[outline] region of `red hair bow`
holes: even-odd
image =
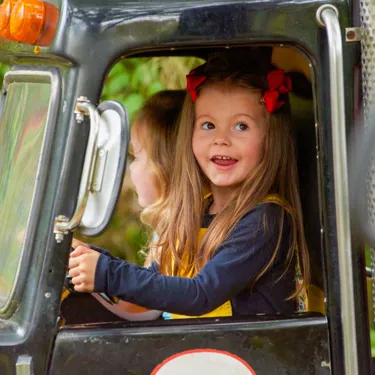
[[[286,94],[292,90],[292,83],[290,77],[285,74],[284,70],[274,70],[269,73],[267,77],[269,90],[266,91],[263,96],[263,100],[265,104],[267,111],[271,113],[280,108],[285,104],[285,101],[279,100],[280,94]]]
[[[186,91],[190,93],[191,98],[193,102],[195,102],[197,97],[197,89],[207,78],[207,76],[197,73],[196,70],[192,70],[186,77],[187,83]]]

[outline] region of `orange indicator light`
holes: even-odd
[[[10,33],[13,38],[21,42],[31,44],[35,44],[39,37],[45,20],[45,6],[43,0],[18,0],[14,5],[10,19]]]
[[[15,41],[15,39],[11,36],[9,28],[10,26],[10,19],[12,11],[14,4],[17,0],[4,0],[4,1],[0,6],[0,36],[2,36],[5,38]]]
[[[13,41],[41,46],[46,46],[50,45],[54,37],[57,27],[59,19],[59,9],[52,4],[39,0],[4,0],[0,7],[0,36]]]

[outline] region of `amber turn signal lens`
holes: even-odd
[[[54,38],[58,23],[59,19],[59,10],[52,4],[48,2],[44,2],[45,10],[45,20],[41,32],[40,36],[36,42],[37,45],[42,46],[49,46]]]
[[[4,0],[4,1],[0,6],[0,36],[2,36],[5,38],[15,41],[15,39],[11,36],[10,31],[10,20],[12,9],[14,5],[14,3],[18,0]]]
[[[10,18],[10,33],[13,38],[22,43],[35,44],[39,37],[45,20],[45,6],[43,0],[18,0],[14,5]]]

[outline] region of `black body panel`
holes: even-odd
[[[159,364],[174,354],[191,349],[205,348],[227,351],[245,360],[253,369],[257,375],[284,374],[330,374],[329,368],[324,366],[324,362],[328,362],[329,352],[327,337],[327,320],[321,317],[297,317],[293,319],[272,320],[261,318],[242,321],[231,319],[206,319],[171,322],[158,321],[144,325],[128,323],[111,323],[100,325],[72,326],[62,329],[57,338],[50,370],[50,375],[76,374],[83,375],[119,374],[126,375],[140,374],[147,375]]]

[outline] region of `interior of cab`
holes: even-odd
[[[275,66],[288,72],[292,80],[293,88],[290,99],[296,142],[300,189],[305,228],[306,238],[310,256],[312,281],[308,293],[309,303],[308,312],[324,313],[324,288],[323,245],[321,201],[319,181],[319,129],[317,125],[314,97],[314,79],[312,66],[305,54],[294,46],[278,45],[272,47],[272,62]],[[90,295],[72,292],[61,304],[61,315],[64,319],[65,324],[71,324],[112,321],[119,321],[120,318],[108,311]],[[210,51],[210,49],[167,51],[152,52],[134,57],[126,57],[125,59],[131,62],[133,58],[147,62],[170,58],[171,54],[179,56],[192,56],[191,62],[197,62],[199,58],[205,58]],[[123,192],[117,207],[117,215],[123,215],[121,200],[129,200],[129,179],[127,170],[124,182]],[[111,244],[104,241],[104,237],[92,238],[79,237],[82,240],[111,250]],[[180,86],[174,89],[183,89],[185,80],[184,74],[180,80]],[[134,221],[140,211],[136,210],[131,214]],[[106,81],[103,92],[105,93],[109,80]],[[114,64],[112,71],[119,68]],[[113,231],[111,224],[109,231]],[[113,232],[113,236],[120,236]],[[240,47],[250,49],[253,47]],[[116,96],[110,99],[116,100]]]

